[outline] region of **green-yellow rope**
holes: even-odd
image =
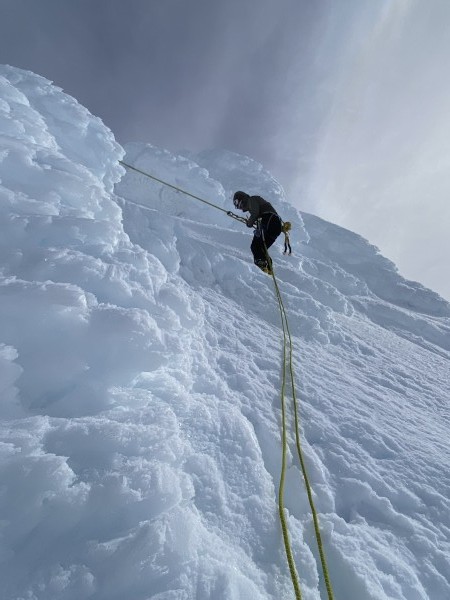
[[[282,372],[281,395],[282,429],[282,460],[278,498],[278,504],[279,514],[285,550],[292,582],[294,589],[296,600],[302,600],[300,586],[291,547],[284,509],[284,493],[286,469],[287,449],[287,438],[286,417],[285,396],[286,374],[286,351],[287,339],[285,323],[283,316],[282,305],[278,296],[283,334],[283,367]]]
[[[185,190],[181,188],[167,182],[152,175],[133,166],[128,164],[121,160],[117,161],[127,168],[134,171],[139,173],[164,185],[195,199],[224,212],[229,215],[229,212],[221,207],[208,201]]]
[[[333,593],[328,572],[320,531],[317,512],[313,501],[312,490],[307,472],[300,441],[298,411],[292,361],[292,340],[287,317],[279,287],[272,268],[272,275],[279,305],[283,334],[283,367],[281,391],[282,431],[282,464],[279,488],[279,513],[283,537],[288,564],[296,598],[296,600],[302,600],[300,586],[290,543],[288,529],[284,512],[284,493],[287,457],[287,438],[285,397],[286,375],[286,353],[287,339],[289,339],[289,366],[294,408],[295,434],[297,451],[304,479],[313,518],[315,532],[326,586],[329,600],[333,600]],[[124,162],[119,160],[120,165],[139,173],[164,185],[224,212],[232,218],[245,222],[245,219],[181,188],[167,182]]]
[[[321,535],[317,511],[314,503],[311,484],[310,484],[300,440],[298,410],[298,406],[295,389],[294,371],[292,361],[293,349],[291,336],[287,316],[279,287],[272,266],[272,276],[279,305],[283,331],[283,370],[282,393],[282,441],[283,445],[282,456],[282,476],[280,480],[279,508],[287,557],[292,556],[292,551],[289,544],[289,539],[287,535],[284,531],[285,524],[283,504],[285,460],[287,449],[284,397],[286,358],[286,336],[289,340],[289,366],[293,400],[296,444],[297,452],[304,480],[308,498],[312,514],[315,533],[326,587],[329,600],[333,600],[334,597],[330,579]],[[297,593],[298,581],[293,577],[293,573],[290,567],[294,589],[297,597]]]

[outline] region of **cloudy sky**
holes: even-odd
[[[224,148],[248,155],[261,162],[282,183],[292,204],[361,233],[397,264],[403,275],[422,282],[450,299],[450,234],[450,71],[450,4],[444,0],[163,0],[0,0],[0,62],[31,70],[50,79],[96,114],[113,130],[119,142],[146,141],[173,151]]]

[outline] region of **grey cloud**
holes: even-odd
[[[111,127],[120,143],[139,139],[175,151],[183,149],[198,151],[216,146],[249,155],[263,163],[283,185],[295,205],[358,231],[377,244],[394,260],[411,266],[411,275],[425,282],[442,244],[441,233],[428,247],[429,263],[414,275],[414,240],[420,234],[414,220],[403,218],[409,208],[424,214],[420,200],[432,181],[435,191],[427,217],[427,229],[438,232],[433,210],[445,211],[445,167],[434,173],[431,165],[446,155],[448,93],[450,77],[443,69],[450,50],[444,28],[450,17],[447,0],[435,0],[432,6],[407,0],[395,3],[384,0],[134,0],[39,0],[0,0],[0,62],[31,70],[51,79]],[[388,141],[396,136],[398,150],[409,145],[418,146],[415,163],[396,162],[399,178],[384,159],[393,154]],[[388,213],[403,221],[408,233],[399,248],[397,232],[380,226]],[[400,12],[394,28],[391,11],[403,9],[411,15],[406,28]],[[444,279],[441,266],[430,284],[439,290],[439,278]],[[378,37],[390,27],[392,38],[376,44]],[[420,144],[421,130],[426,132],[426,143]],[[355,112],[355,95],[359,94],[359,109]],[[441,116],[434,129],[433,115]]]

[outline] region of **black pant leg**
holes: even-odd
[[[281,232],[281,221],[278,215],[269,214],[262,217],[260,225],[260,235],[254,235],[251,245],[251,250],[254,258],[254,262],[267,260],[266,250],[274,243]]]
[[[251,249],[255,263],[260,260],[266,260],[266,254],[262,237],[258,237],[254,235],[251,245]]]

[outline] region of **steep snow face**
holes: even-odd
[[[232,600],[293,598],[277,514],[277,492],[280,469],[280,408],[281,332],[272,280],[252,266],[249,249],[252,232],[223,213],[119,165],[124,152],[101,122],[44,78],[9,67],[0,67],[0,105],[0,387],[0,575],[4,600],[81,600],[85,599]],[[282,256],[280,242],[271,251],[293,338],[297,391],[301,406],[302,440],[320,519],[335,599],[445,600],[450,596],[450,495],[448,435],[449,415],[450,306],[435,293],[400,277],[395,268],[361,237],[307,214],[301,215],[287,203],[281,186],[254,160],[220,151],[178,157],[148,144],[129,144],[124,160],[229,211],[233,190],[242,189],[269,197],[293,226],[293,257]],[[294,453],[290,453],[285,506],[304,599],[326,598],[307,499]]]

